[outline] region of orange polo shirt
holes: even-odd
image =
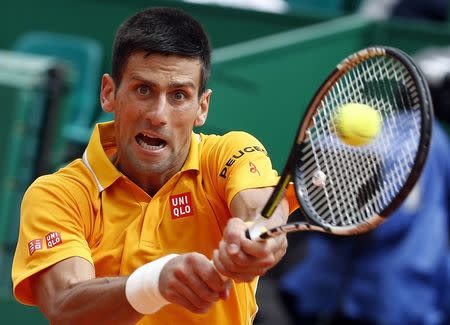
[[[170,253],[200,252],[211,259],[213,250],[218,246],[224,228],[230,216],[229,206],[233,197],[241,190],[275,185],[278,179],[265,150],[259,141],[245,132],[231,132],[222,136],[197,134],[193,133],[188,157],[183,167],[152,197],[117,170],[108,157],[116,151],[113,122],[97,125],[82,159],[78,159],[53,174],[40,177],[29,187],[22,202],[20,232],[12,269],[14,293],[19,302],[35,305],[30,288],[30,276],[66,258],[76,256],[82,257],[94,265],[97,277],[128,275],[140,266]],[[195,314],[175,304],[167,305],[155,314],[145,316],[138,324],[180,324],[189,320],[189,324],[250,324],[257,309],[255,299],[256,281],[250,283],[234,284],[229,299],[216,303],[207,314]]]

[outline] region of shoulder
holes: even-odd
[[[247,151],[258,151],[267,152],[262,144],[256,137],[251,134],[244,131],[233,131],[220,135],[209,135],[201,134],[204,149],[218,149],[223,150],[224,148],[237,149],[241,149]]]
[[[249,133],[244,131],[231,131],[221,135],[210,135],[206,137],[211,137],[218,141],[226,142],[239,140],[246,141],[250,140],[251,141],[257,140],[256,137]]]
[[[80,201],[90,200],[98,195],[98,190],[91,174],[84,164],[81,159],[77,159],[66,166],[51,174],[41,176],[32,183],[25,194],[24,199],[34,198],[39,200],[40,199],[51,197],[56,197],[60,199],[72,200],[81,203]]]

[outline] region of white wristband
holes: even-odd
[[[135,270],[129,277],[126,282],[125,291],[126,297],[131,306],[137,311],[142,314],[151,314],[157,311],[165,305],[170,303],[161,295],[159,288],[159,280],[161,271],[164,265],[179,254],[170,254],[142,266]]]

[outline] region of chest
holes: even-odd
[[[206,186],[199,177],[180,177],[169,182],[152,198],[133,188],[134,184],[118,184],[107,189],[100,196],[89,242],[96,270],[97,276],[124,275],[128,274],[141,265],[168,254],[172,253],[199,252],[210,258],[222,235],[222,231],[230,216],[227,206],[211,187]]]

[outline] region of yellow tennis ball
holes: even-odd
[[[335,119],[336,131],[340,139],[345,143],[352,146],[360,146],[365,145],[372,141],[376,137],[380,130],[381,126],[381,118],[380,113],[368,105],[355,103],[347,103],[339,108]]]

